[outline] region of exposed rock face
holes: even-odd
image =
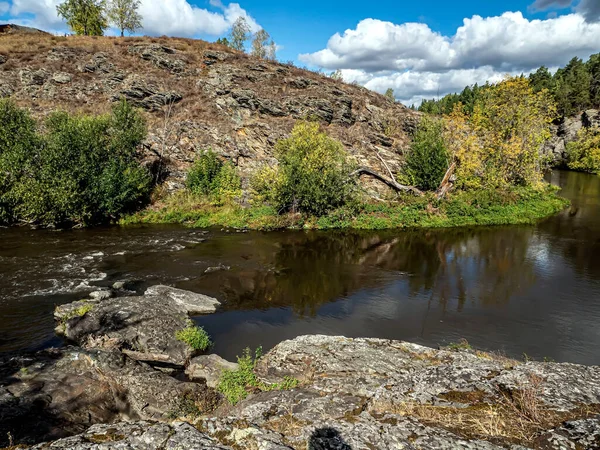
[[[559,125],[552,125],[552,138],[544,145],[544,152],[550,155],[556,166],[564,166],[568,162],[567,147],[568,144],[577,140],[579,131],[583,128],[595,127],[600,126],[600,111],[591,109],[584,112],[578,116],[565,118]]]
[[[165,286],[155,286],[148,289],[144,296],[82,301],[58,307],[55,312],[55,316],[61,323],[56,330],[68,339],[86,348],[118,348],[137,360],[183,367],[194,354],[194,350],[187,344],[176,339],[175,332],[189,327],[189,316],[212,313],[220,303],[214,298]]]
[[[218,402],[218,395],[199,384],[182,382],[147,365],[132,360],[117,351],[87,351],[75,348],[66,348],[58,350],[49,350],[34,355],[0,360],[0,447],[7,445],[7,433],[11,433],[16,442],[30,443],[79,433],[94,423],[108,423],[121,420],[167,420],[177,409],[180,398],[192,398],[208,411]]]
[[[99,449],[106,450],[118,449],[155,450],[233,450],[229,447],[221,446],[214,440],[201,433],[188,423],[177,422],[171,425],[142,422],[135,423],[119,423],[111,425],[95,425],[81,435],[63,439],[52,443],[52,449],[63,450],[86,450]],[[40,450],[48,448],[44,443],[31,448]]]
[[[341,141],[360,164],[384,171],[376,152],[380,153],[393,170],[399,170],[411,133],[418,122],[419,114],[374,92],[289,65],[256,59],[220,46],[199,41],[171,38],[85,39],[78,37],[61,38],[39,35],[27,48],[15,44],[21,36],[12,35],[2,37],[10,50],[9,63],[2,64],[0,72],[0,96],[10,95],[42,118],[49,113],[48,107],[76,112],[86,105],[94,105],[94,111],[105,112],[114,101],[124,98],[147,111],[149,133],[145,158],[150,161],[162,157],[168,166],[167,186],[179,188],[187,169],[200,151],[210,148],[239,167],[244,183],[258,167],[274,162],[273,147],[277,141],[288,136],[297,119],[311,119],[320,121],[329,135]],[[0,41],[0,53],[7,54],[3,49]]]
[[[281,343],[260,361],[255,372],[264,383],[281,382],[288,375],[301,380],[300,387],[290,390],[275,390],[255,393],[234,407],[224,406],[195,421],[195,428],[178,423],[169,426],[142,422],[93,427],[82,435],[53,443],[51,448],[128,448],[132,449],[175,448],[167,439],[176,435],[183,448],[275,450],[334,449],[346,450],[367,449],[419,449],[524,450],[530,448],[551,450],[600,448],[600,367],[586,367],[570,364],[519,362],[479,352],[435,350],[412,344],[378,339],[351,339],[340,337],[307,336]],[[180,395],[173,390],[163,393],[132,390],[137,383],[121,381],[124,366],[147,367],[131,360],[114,369],[117,386],[129,394],[118,397],[132,405],[130,409],[143,419],[145,411],[137,396],[156,395],[161,399]],[[31,392],[30,388],[23,389],[9,386],[6,392]],[[526,432],[522,435],[512,430],[521,428]],[[129,370],[133,375],[142,369]],[[97,363],[104,371],[108,366]]]

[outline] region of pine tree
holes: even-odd
[[[122,37],[124,36],[124,32],[135,33],[136,30],[142,28],[142,17],[138,11],[140,4],[140,0],[112,0],[108,8],[108,16],[112,24],[118,29],[119,29]]]
[[[385,93],[385,97],[387,97],[390,101],[395,102],[395,98],[394,91],[392,88],[388,88],[386,92]]]
[[[591,56],[586,64],[588,72],[590,76],[590,101],[593,107],[600,107],[600,53]]]

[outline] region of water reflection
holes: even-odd
[[[599,363],[600,263],[597,258],[600,239],[600,177],[555,171],[551,181],[564,187],[563,194],[573,200],[571,209],[534,227],[503,227],[474,229],[363,233],[328,232],[228,233],[213,230],[206,235],[199,231],[175,227],[112,228],[61,233],[0,229],[0,351],[52,344],[52,307],[56,304],[77,299],[91,285],[109,285],[120,279],[135,280],[139,291],[152,284],[164,283],[212,295],[224,301],[224,308],[219,314],[196,319],[215,337],[215,351],[231,359],[246,346],[270,347],[283,339],[310,333],[338,334],[403,339],[434,346],[465,337],[478,347],[503,350],[516,357],[522,354],[586,363]],[[231,270],[206,270],[219,265],[229,266]]]

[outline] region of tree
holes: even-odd
[[[138,29],[142,28],[142,17],[138,11],[140,4],[140,0],[111,0],[107,12],[111,23],[118,29],[119,29],[122,37],[124,36],[124,32],[134,33]]]
[[[421,189],[432,191],[438,189],[449,167],[449,156],[443,136],[443,122],[439,119],[433,119],[425,116],[421,121],[415,134],[411,148],[406,160],[406,172],[410,179],[412,184]]]
[[[267,54],[266,58],[272,61],[276,61],[277,57],[276,52],[277,54],[277,46],[273,40],[271,40],[267,49]]]
[[[559,69],[555,75],[554,80],[556,85],[554,94],[557,102],[559,111],[563,116],[569,116],[578,113],[590,106],[590,96],[591,78],[586,66],[580,58],[574,57],[567,65],[564,69]]]
[[[57,12],[59,16],[64,18],[73,32],[79,35],[92,36],[102,36],[108,24],[105,14],[106,5],[104,0],[65,0],[63,3],[57,6]]]
[[[245,47],[245,42],[249,39],[250,35],[250,27],[247,22],[245,18],[240,16],[234,23],[230,35],[230,46],[234,49],[240,51],[244,51]]]
[[[554,86],[552,74],[550,72],[545,66],[541,66],[537,71],[530,74],[529,79],[530,85],[534,91],[534,92],[538,92],[544,89],[552,90]]]
[[[459,103],[447,122],[446,141],[456,164],[457,186],[465,188],[506,188],[513,185],[536,186],[540,184],[545,167],[539,150],[544,141],[550,137],[549,126],[556,114],[556,106],[549,92],[545,90],[535,93],[525,77],[509,78],[494,86],[485,89],[483,97],[476,105],[472,115],[467,114]]]
[[[600,53],[589,56],[591,57],[586,64],[588,71],[590,75],[590,100],[593,106],[596,107],[600,106]]]
[[[388,88],[386,92],[385,93],[385,97],[387,97],[390,101],[395,102],[395,98],[394,91],[392,88]]]
[[[225,37],[226,38],[220,38],[214,43],[218,44],[223,45],[227,47],[231,47],[231,44],[229,40]]]
[[[341,69],[337,69],[337,70],[333,72],[330,74],[330,78],[331,78],[338,81],[344,81],[343,76]]]
[[[267,48],[270,37],[269,33],[262,29],[261,28],[254,36],[252,43],[252,47],[251,54],[256,57],[266,59],[267,55]]]

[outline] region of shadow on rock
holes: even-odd
[[[340,433],[335,428],[320,428],[313,432],[308,443],[308,450],[352,450],[351,446],[345,442]]]

